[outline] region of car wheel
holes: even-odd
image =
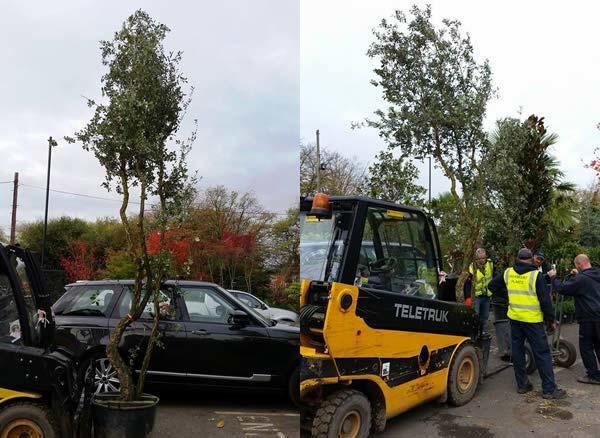
[[[109,392],[119,392],[121,386],[118,378],[116,369],[113,367],[108,358],[102,355],[96,355],[87,360],[82,368],[83,376],[85,376],[89,369],[93,383],[93,390],[95,394]],[[81,381],[84,382],[84,377],[81,377]]]
[[[55,438],[59,436],[52,415],[46,407],[38,404],[30,403],[14,403],[5,408],[0,411],[0,435],[3,437],[32,437]]]

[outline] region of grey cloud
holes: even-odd
[[[61,138],[84,126],[90,115],[83,97],[98,98],[101,74],[104,70],[100,62],[99,40],[110,39],[126,17],[137,8],[142,8],[171,28],[166,44],[168,49],[184,51],[182,69],[196,90],[179,136],[186,137],[192,132],[192,119],[198,119],[198,138],[189,157],[189,166],[202,176],[201,186],[221,184],[241,191],[252,190],[260,200],[274,210],[282,211],[296,202],[298,182],[299,90],[299,2],[254,1],[194,2],[120,2],[106,1],[4,3],[0,29],[0,37],[5,43],[0,48],[4,68],[0,72],[0,152],[3,156],[0,181],[11,179],[14,171],[19,171],[22,184],[45,186],[48,135]],[[103,173],[92,154],[85,152],[79,146],[60,143],[53,153],[52,188],[111,198],[117,195],[102,190]],[[51,193],[50,216],[67,214],[90,218],[116,215],[118,203]],[[44,191],[24,186],[20,190],[19,221],[38,220],[43,214]],[[8,228],[11,201],[8,195],[0,196],[0,227]],[[0,192],[9,192],[9,185],[2,185]]]

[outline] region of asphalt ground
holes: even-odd
[[[516,391],[513,369],[510,367],[486,379],[473,400],[465,406],[453,408],[443,404],[429,404],[421,406],[389,421],[385,432],[376,437],[413,437],[418,436],[452,438],[529,437],[600,437],[600,386],[583,384],[576,381],[578,377],[584,375],[585,371],[578,353],[578,358],[572,367],[567,369],[555,367],[555,375],[558,386],[567,390],[568,396],[565,400],[548,401],[541,398],[541,386],[537,370],[530,378],[535,388],[534,392],[520,396]],[[578,324],[563,325],[561,336],[578,346]],[[492,350],[489,370],[499,369],[502,364]]]
[[[468,404],[459,408],[437,403],[430,403],[418,407],[389,421],[385,433],[377,434],[377,438],[405,437],[478,438],[507,437],[600,437],[600,386],[581,384],[575,380],[585,372],[579,357],[570,369],[554,368],[558,386],[567,390],[568,399],[548,402],[541,397],[540,379],[536,371],[530,378],[535,388],[534,392],[524,395],[517,394],[512,367],[499,360],[493,344],[487,371],[496,373],[484,381],[474,399]],[[204,437],[208,438],[269,437],[300,437],[298,412],[283,396],[268,394],[215,394],[187,391],[162,393],[155,426],[152,437]],[[563,337],[578,346],[578,324],[563,325]]]
[[[211,393],[189,390],[176,392],[163,390],[158,394],[161,398],[154,428],[150,438],[169,437],[226,438],[300,438],[298,410],[283,395],[267,393],[263,394],[249,393]]]

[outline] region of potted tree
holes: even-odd
[[[108,190],[114,189],[122,198],[119,214],[127,235],[127,251],[135,266],[135,278],[129,314],[122,318],[111,333],[106,353],[120,380],[120,393],[95,395],[93,403],[95,437],[129,437],[146,436],[152,429],[157,398],[143,393],[145,377],[153,350],[157,347],[159,335],[160,305],[160,289],[169,271],[171,258],[166,248],[166,232],[179,212],[191,186],[185,160],[196,134],[184,141],[174,139],[190,100],[183,89],[187,81],[179,69],[182,52],[167,52],[162,45],[169,28],[156,22],[144,11],[138,10],[125,21],[112,40],[101,42],[102,64],[108,68],[101,80],[102,99],[98,101],[88,100],[89,106],[94,109],[93,116],[86,126],[66,140],[81,142],[84,149],[93,153],[105,171],[104,187]],[[125,330],[137,320],[149,303],[153,309],[153,320],[148,341],[140,355],[139,372],[134,375],[131,364],[118,348]],[[148,251],[147,240],[151,232],[159,235],[159,250]],[[135,207],[137,214],[129,216],[129,207]]]

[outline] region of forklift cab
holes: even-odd
[[[474,396],[483,368],[481,351],[478,347],[478,323],[472,308],[453,302],[442,275],[442,261],[435,225],[420,209],[364,197],[334,197],[318,194],[314,197],[301,200],[300,228],[301,288],[301,397],[308,409],[313,437],[347,436],[354,438],[366,436],[372,431],[383,431],[387,419],[428,400],[445,399],[456,406],[466,403]]]
[[[75,387],[75,375],[67,352],[57,351],[53,346],[54,322],[49,295],[46,290],[39,265],[30,251],[16,246],[5,246],[0,244],[0,366],[2,370],[0,374],[0,437],[58,437],[69,436],[72,431],[71,415],[74,411]]]

